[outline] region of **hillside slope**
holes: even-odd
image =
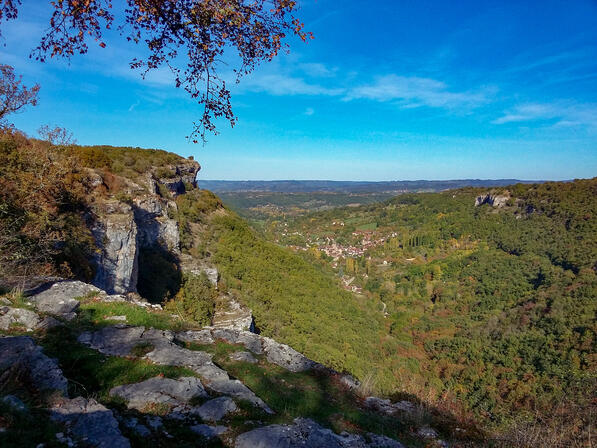
[[[403,380],[394,386],[409,392],[435,391],[440,400],[451,397],[499,432],[509,429],[524,441],[523,433],[555,446],[587,443],[597,387],[596,340],[597,286],[597,178],[564,183],[546,183],[538,185],[517,185],[490,190],[464,189],[441,193],[403,195],[384,203],[356,208],[337,209],[275,224],[272,239],[314,253],[319,261],[335,271],[339,283],[376,303],[386,313],[387,333],[384,349],[388,358],[383,370]]]

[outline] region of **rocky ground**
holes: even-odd
[[[123,296],[114,296],[82,282],[64,281],[24,298],[3,297],[0,312],[0,446],[89,446],[117,448],[135,446],[221,446],[241,448],[360,447],[448,446],[431,427],[411,425],[417,406],[409,401],[394,402],[375,397],[360,398],[358,381],[312,361],[288,346],[238,327],[238,322],[199,329],[188,329],[174,317],[142,301],[130,302]],[[44,419],[43,433],[30,432],[24,425],[34,417]]]

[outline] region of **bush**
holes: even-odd
[[[201,325],[210,325],[215,309],[215,301],[217,297],[217,290],[203,271],[200,275],[190,274],[184,274],[183,279],[182,286],[176,296],[166,304],[166,309],[181,316],[182,318],[194,321]]]
[[[4,129],[0,131],[0,279],[8,284],[31,275],[58,275],[67,276],[76,275],[88,280],[92,273],[87,261],[94,248],[94,241],[84,219],[86,208],[85,196],[86,192],[85,182],[86,176],[79,168],[80,164],[68,152],[38,140],[30,140],[17,131]]]

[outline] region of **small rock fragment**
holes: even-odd
[[[436,430],[430,427],[424,427],[418,428],[417,435],[423,438],[431,439],[435,439],[439,436]]]

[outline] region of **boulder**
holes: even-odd
[[[417,430],[417,435],[420,437],[427,439],[435,439],[439,436],[436,430],[430,427],[426,426],[422,427]]]
[[[64,394],[67,394],[67,381],[56,361],[43,354],[41,347],[37,346],[30,337],[8,337],[0,338],[0,374],[10,369],[15,369],[26,374],[29,378],[33,386],[39,390],[57,390]]]
[[[105,355],[116,356],[128,356],[135,347],[141,344],[150,344],[156,341],[150,338],[143,338],[145,331],[145,327],[106,327],[96,332],[84,332],[79,335],[78,340],[79,342],[99,351]]]
[[[32,331],[40,327],[43,321],[43,319],[36,313],[30,310],[20,308],[16,308],[5,306],[0,308],[0,329],[4,330],[8,330],[12,327],[16,326],[23,327],[28,331]]]
[[[130,443],[120,432],[117,421],[111,411],[93,399],[86,399],[82,397],[78,397],[74,399],[64,399],[51,408],[51,418],[56,421],[63,423],[67,426],[72,434],[82,439],[89,445],[100,448],[130,448]]]
[[[117,396],[125,400],[129,409],[136,409],[142,412],[148,405],[155,404],[165,404],[171,406],[175,406],[182,403],[186,403],[195,397],[206,397],[207,394],[200,380],[195,377],[184,377],[176,379],[164,378],[158,376],[139,383],[118,386],[111,389],[110,396]]]
[[[236,412],[238,408],[235,402],[230,397],[219,397],[206,402],[206,403],[193,409],[192,413],[199,415],[202,420],[215,422],[220,420],[230,413]]]
[[[75,317],[75,313],[81,303],[75,298],[80,298],[92,294],[101,294],[101,290],[94,286],[80,281],[60,281],[53,284],[47,289],[28,298],[38,311],[56,315],[69,320]]]

